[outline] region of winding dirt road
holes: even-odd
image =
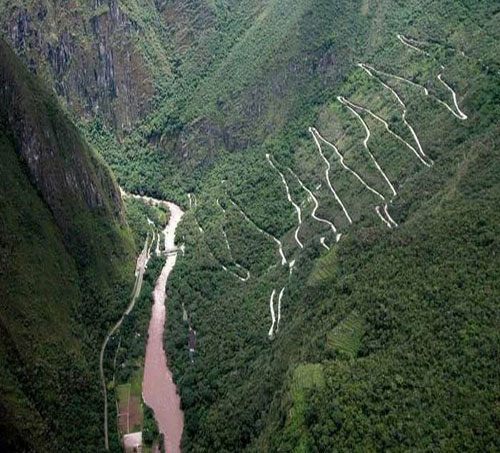
[[[272,322],[271,326],[267,335],[271,338],[272,338],[274,331],[275,322],[276,322],[274,307],[274,298],[276,291],[274,288],[271,294],[269,304]]]
[[[375,209],[376,212],[379,217],[386,226],[390,229],[392,229],[392,225],[391,222],[386,219],[382,214],[380,210],[380,206],[376,206]]]
[[[338,96],[338,100],[350,110],[358,119],[362,124],[365,130],[366,134],[363,144],[366,150],[379,172],[383,177],[391,189],[393,197],[397,195],[397,192],[387,176],[380,166],[368,147],[368,142],[371,136],[371,132],[363,118],[356,112],[355,108],[365,111],[370,114],[377,117],[377,116],[367,109],[363,107],[353,103],[344,97],[342,96]],[[388,210],[387,203],[385,203],[383,213],[387,215],[388,220],[384,218],[380,210],[380,206],[376,206],[375,210],[380,219],[391,229],[393,225],[397,226],[396,222],[390,217]],[[370,190],[375,193],[377,193],[385,202],[385,197],[372,189]],[[370,188],[366,183],[364,183],[365,187]],[[379,117],[381,121],[386,122]]]
[[[329,188],[338,204],[340,205],[342,209],[350,224],[353,223],[351,218],[344,204],[334,189],[331,183],[329,174],[331,167],[331,165],[329,161],[323,153],[321,146],[318,139],[317,134],[316,136],[317,130],[313,127],[309,127],[309,131],[313,137],[315,143],[319,153],[326,165],[325,175]]]
[[[266,158],[273,169],[275,169],[279,174],[281,178],[283,184],[285,188],[288,201],[292,204],[296,211],[298,219],[298,225],[296,229],[294,234],[295,240],[300,247],[300,248],[304,248],[304,247],[298,236],[299,231],[302,223],[302,219],[301,210],[297,203],[293,201],[287,182],[282,172],[276,167],[272,161],[270,154],[266,154]]]
[[[355,104],[342,96],[337,96],[338,101],[347,107],[351,113],[353,113],[363,126],[365,130],[366,134],[363,144],[368,154],[387,184],[391,190],[393,196],[396,196],[398,193],[385,173],[382,169],[372,153],[368,145],[371,135],[370,129],[363,118],[361,116],[355,109],[359,109],[365,111],[369,110],[364,108],[359,105]]]
[[[301,187],[309,196],[312,200],[315,205],[311,214],[312,218],[321,223],[328,225],[332,230],[336,238],[336,242],[340,241],[341,233],[338,233],[337,229],[333,223],[325,219],[321,218],[316,215],[316,212],[319,207],[319,203],[318,201],[312,192],[301,180],[289,167],[288,171],[296,178],[299,183]]]
[[[278,246],[279,253],[281,257],[281,265],[287,264],[287,260],[284,253],[282,244],[280,240],[275,237],[275,236],[259,227],[254,221],[249,218],[246,214],[239,206],[236,202],[230,198],[228,199],[234,207],[239,211],[241,215],[259,231],[263,234],[272,239]]]
[[[383,123],[387,131],[408,147],[425,166],[429,167],[433,165],[432,159],[429,163],[423,159],[428,158],[424,152],[419,139],[414,129],[406,119],[407,109],[406,105],[402,100],[398,93],[378,77],[373,74],[375,72],[379,72],[374,68],[366,64],[360,63],[357,65],[364,70],[370,77],[376,80],[395,97],[397,101],[403,108],[402,117],[402,121],[411,133],[418,149],[417,149],[392,130],[389,126],[387,122],[377,115],[372,113],[372,116]]]
[[[455,91],[443,80],[441,72],[436,76],[440,83],[444,85],[447,90],[451,92],[451,93],[456,111],[447,103],[438,98],[437,96],[433,95],[432,96],[435,100],[445,107],[458,119],[463,121],[468,119],[467,115],[463,112],[461,110],[458,104],[457,96]],[[416,46],[419,45],[425,45],[425,43],[420,42],[404,36],[400,34],[397,34],[397,38],[398,38],[400,42],[412,50],[425,54],[427,57],[431,57],[430,53],[421,49]],[[429,95],[429,91],[423,86],[397,76],[393,76],[412,84],[423,88],[426,95]],[[444,70],[446,68],[440,63],[441,70]]]
[[[345,164],[344,160],[344,156],[340,153],[338,149],[335,145],[324,138],[315,127],[313,129],[317,137],[322,141],[333,149],[338,157],[341,164],[344,169],[348,171],[356,177],[366,189],[378,196],[381,200],[385,201],[385,197],[367,183],[364,180],[358,173]]]
[[[384,206],[384,212],[389,221],[394,227],[398,227],[398,224],[393,220],[388,211],[388,206],[386,203]]]
[[[458,119],[463,120],[467,120],[468,118],[466,114],[461,111],[458,105],[457,96],[455,92],[442,78],[442,74],[438,74],[437,79],[451,92],[455,107],[458,113],[458,114],[445,103],[444,104]]]
[[[401,34],[397,34],[397,37],[400,42],[404,45],[420,53],[422,53],[426,55],[427,56],[431,56],[428,52],[421,49],[412,44],[412,42],[416,44],[423,44],[419,42],[410,38],[408,38]]]
[[[389,187],[391,191],[393,196],[398,195],[393,185],[387,176],[378,163],[374,156],[371,152],[368,146],[368,141],[370,140],[371,134],[370,130],[365,122],[355,109],[356,108],[367,111],[364,107],[358,106],[342,96],[338,96],[337,99],[353,113],[356,117],[362,124],[365,130],[366,134],[363,144],[366,150],[377,169],[384,179]]]

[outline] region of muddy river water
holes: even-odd
[[[166,315],[166,308],[165,304],[167,283],[169,275],[176,263],[177,254],[172,252],[175,248],[174,240],[176,228],[182,217],[183,211],[175,204],[168,202],[162,202],[169,207],[170,215],[168,224],[164,230],[165,239],[166,261],[154,288],[152,314],[149,327],[149,336],[146,351],[145,365],[143,383],[143,397],[146,403],[154,412],[160,432],[164,434],[166,453],[180,453],[180,443],[183,430],[184,418],[180,406],[180,399],[169,368],[167,358],[163,346],[164,330]]]

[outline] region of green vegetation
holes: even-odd
[[[133,48],[141,55],[156,91],[140,114],[124,130],[110,118],[108,105],[89,119],[74,108],[83,135],[108,162],[124,190],[174,201],[187,210],[176,236],[185,249],[169,279],[165,345],[185,414],[184,451],[193,452],[498,451],[498,342],[498,245],[500,83],[497,50],[498,8],[492,0],[469,2],[377,1],[240,0],[239,1],[130,2],[120,8],[138,32]],[[125,384],[140,374],[153,278],[124,324],[108,351],[106,376],[112,376],[112,361],[117,350],[116,383]],[[322,143],[322,149],[331,166],[330,180],[353,220],[351,225],[329,188],[322,159],[308,130],[311,125],[337,147],[347,166],[362,176],[371,191],[343,166],[333,148]],[[162,215],[129,199],[125,207],[139,247],[147,235],[144,217],[162,221]],[[292,197],[302,210],[301,249],[293,237],[298,219],[277,171],[265,160],[268,153],[283,174]],[[279,330],[270,338],[270,296],[283,289]],[[294,174],[312,191],[319,203],[316,215],[333,223],[343,235],[338,243],[332,228],[311,218],[315,205]],[[418,146],[405,120],[411,124],[432,166],[424,165],[403,141]],[[469,118],[461,120],[442,104],[454,105],[450,90],[436,77],[440,74],[458,96],[457,103]],[[337,99],[339,95],[385,119],[398,140],[372,114],[357,108],[358,117]],[[367,135],[360,117],[372,133],[367,145],[395,188],[395,196],[362,143]],[[385,205],[399,227],[388,229],[374,209]],[[198,332],[194,364],[188,356],[188,324]],[[156,438],[149,411],[145,410],[144,439]],[[396,38],[399,32],[422,43],[412,50]],[[287,263],[282,267],[277,245],[269,233],[281,240]],[[383,72],[372,78],[357,63],[365,63]],[[112,316],[105,311],[91,320],[104,325]],[[402,104],[384,84],[397,92],[407,111],[404,117]],[[10,400],[24,401],[13,389]]]
[[[342,253],[349,288],[344,292],[333,280],[330,295],[316,300],[338,316],[354,308],[364,313],[367,329],[356,359],[339,358],[331,362],[326,352],[317,351],[309,360],[322,360],[326,383],[322,391],[308,401],[308,410],[315,412],[308,425],[309,451],[329,451],[335,448],[341,451],[397,451],[410,448],[448,451],[467,450],[495,451],[498,447],[494,429],[497,417],[494,408],[495,395],[498,390],[493,363],[498,352],[494,346],[498,338],[495,295],[499,289],[496,280],[488,278],[498,271],[496,263],[486,258],[495,248],[494,230],[485,226],[496,224],[497,216],[491,207],[498,198],[498,188],[493,179],[498,166],[489,167],[490,156],[480,149],[467,163],[468,171],[447,186],[443,195],[446,199],[441,207],[420,213],[414,221],[390,236],[346,241]],[[279,428],[268,437],[270,452],[289,442],[298,445],[289,434],[280,434]],[[381,257],[367,261],[366,256]]]
[[[353,311],[338,325],[327,336],[327,345],[333,350],[337,352],[346,354],[354,359],[357,355],[361,346],[361,342],[364,331],[363,330],[363,322],[359,315],[356,311]]]
[[[274,127],[260,145],[233,145],[241,152],[217,154],[217,164],[204,170],[207,176],[196,186],[197,205],[178,229],[186,244],[186,256],[180,259],[171,277],[166,346],[182,399],[186,422],[183,447],[187,451],[372,451],[497,449],[494,432],[495,368],[495,316],[487,317],[495,311],[495,281],[479,274],[494,276],[486,256],[495,246],[477,238],[476,220],[492,235],[497,223],[491,210],[500,188],[493,182],[494,168],[485,168],[488,158],[497,163],[495,118],[498,113],[498,77],[474,61],[440,49],[452,45],[459,50],[466,39],[452,33],[455,19],[441,13],[448,7],[436,4],[426,15],[418,15],[419,2],[399,7],[369,4],[361,18],[358,9],[345,6],[343,17],[329,16],[322,4],[317,8],[331,21],[328,28],[312,27],[319,19],[312,17],[307,32],[315,31],[330,43],[313,55],[319,60],[329,55],[340,58],[340,35],[327,37],[327,33],[344,32],[342,44],[351,38],[361,45],[339,66],[336,81],[314,98],[308,88],[318,90],[311,80],[301,93],[308,101],[294,106],[289,121],[281,125],[262,114],[248,120],[255,140],[259,142],[259,129],[253,121],[269,121]],[[445,77],[459,94],[459,104],[470,118],[462,123],[440,104],[409,85],[383,78],[405,100],[408,120],[414,126],[425,152],[435,163],[430,169],[421,164],[412,152],[365,112],[360,114],[371,130],[370,148],[399,193],[388,209],[400,227],[389,232],[373,208],[381,201],[341,167],[331,147],[322,147],[332,166],[330,178],[354,220],[351,227],[328,188],[324,175],[325,166],[306,128],[315,124],[322,135],[337,145],[346,162],[389,200],[391,192],[363,149],[364,130],[358,119],[335,99],[340,94],[386,118],[393,129],[408,142],[413,138],[401,120],[402,109],[392,94],[355,65],[359,60],[430,87],[438,98],[452,104],[451,94],[435,81],[441,62],[446,68]],[[292,370],[305,363],[323,370],[324,385],[309,389],[297,416]],[[297,221],[277,173],[266,163],[265,152],[272,154],[305,218],[299,234],[306,247],[300,251],[292,236]],[[334,222],[344,234],[337,246],[330,229],[310,219],[313,204],[288,170],[289,166],[316,195],[320,204],[317,214]],[[260,227],[280,237],[288,260],[297,260],[291,278],[288,269],[280,267],[276,245],[242,217],[230,203],[231,198]],[[266,335],[270,326],[269,298],[273,289],[280,290],[285,284],[280,331],[270,343]],[[227,258],[221,225],[226,229],[233,256],[251,271],[252,278],[245,284],[221,268]],[[395,37],[398,32],[436,43],[429,61],[408,51]],[[191,366],[186,349],[188,328],[182,320],[183,304],[198,337],[195,363]],[[471,322],[485,334],[465,359],[462,355],[468,340],[458,332]],[[481,306],[463,317],[464,326],[451,325],[448,316],[461,306]],[[456,271],[469,290],[461,295],[448,285]],[[478,31],[477,42],[469,40],[470,49],[481,45],[488,53],[492,42]],[[226,129],[246,116],[235,112],[225,123]],[[265,62],[276,72],[278,56]],[[319,244],[319,236],[325,236],[330,253]],[[179,169],[190,168],[190,154]],[[488,390],[479,390],[473,382],[483,382]],[[217,198],[226,209],[225,215],[216,205]],[[476,427],[475,433],[469,432],[467,419]],[[355,27],[370,21],[364,32]],[[341,27],[349,22],[352,34]],[[458,180],[468,197],[458,191]],[[211,111],[208,118],[225,114]],[[464,392],[473,396],[463,401]],[[298,72],[304,81],[310,76]]]
[[[131,291],[133,270],[133,243],[130,231],[123,222],[123,213],[116,187],[108,170],[79,136],[77,130],[59,109],[53,97],[20,63],[3,41],[0,45],[0,80],[4,88],[0,110],[0,137],[2,160],[0,180],[0,255],[1,331],[0,352],[2,365],[0,375],[1,402],[0,447],[6,451],[72,451],[77,444],[80,451],[95,451],[102,447],[102,402],[98,370],[98,349],[110,324],[119,317]]]
[[[321,390],[325,386],[323,368],[321,364],[300,364],[294,371],[291,380],[290,396],[291,398],[291,407],[288,425],[286,428],[287,434],[295,440],[293,451],[299,453],[305,453],[310,451],[308,447],[311,442],[308,438],[307,426],[310,422],[310,419],[314,417],[314,413],[307,401],[313,397],[312,394]]]
[[[153,222],[158,233],[168,222],[168,213],[160,206],[156,207],[145,203],[141,200],[130,197],[125,197],[124,202],[127,219],[129,225],[134,235],[135,242],[138,249],[135,251],[139,254],[148,235],[152,236],[152,228],[148,221],[148,219]]]
[[[128,314],[108,345],[108,367],[113,366],[106,375],[112,377],[115,389],[114,395],[110,396],[110,405],[109,423],[110,432],[119,437],[128,432],[115,433],[113,426],[118,415],[115,411],[115,399],[118,407],[122,404],[129,409],[128,402],[130,398],[134,398],[138,405],[139,411],[139,416],[138,420],[133,417],[134,424],[127,427],[129,432],[143,431],[144,451],[149,452],[154,442],[160,442],[159,431],[152,411],[147,407],[142,399],[142,385],[145,353],[152,303],[152,295],[156,280],[159,276],[164,263],[164,258],[158,257],[154,254],[155,246],[153,242],[152,249],[152,254],[145,273],[141,290],[133,310]],[[156,207],[131,197],[125,197],[124,200],[128,219],[137,243],[143,243],[147,237],[150,244],[153,229],[158,234],[168,221],[168,214],[163,207]],[[148,223],[148,219],[154,222],[154,227]]]

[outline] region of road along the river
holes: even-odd
[[[101,383],[103,391],[104,405],[104,420],[105,448],[109,452],[108,425],[107,387],[104,372],[104,356],[105,350],[110,339],[121,325],[124,319],[133,309],[142,287],[143,278],[149,259],[148,247],[149,235],[146,240],[142,251],[137,260],[135,274],[136,280],[133,288],[131,300],[122,316],[110,330],[107,335],[101,347],[99,361],[99,367]]]

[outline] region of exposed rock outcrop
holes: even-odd
[[[29,8],[13,5],[1,8],[4,35],[33,72],[39,72],[47,80],[51,82],[56,92],[79,117],[88,117],[100,112],[109,125],[120,134],[129,129],[135,121],[147,112],[153,91],[152,82],[148,76],[147,64],[138,47],[136,36],[143,31],[123,12],[116,0],[97,1],[91,6],[85,6],[77,2],[61,5],[41,0]]]
[[[0,117],[4,126],[11,130],[19,154],[27,169],[32,182],[54,214],[55,219],[62,230],[66,232],[71,221],[71,212],[67,210],[66,200],[71,199],[74,206],[80,206],[111,215],[124,224],[123,208],[117,185],[113,181],[111,174],[97,156],[80,137],[76,128],[58,109],[57,102],[53,96],[46,94],[38,81],[28,79],[31,83],[25,83],[26,71],[19,63],[12,52],[4,42],[0,40],[0,60],[7,63],[0,66]]]

